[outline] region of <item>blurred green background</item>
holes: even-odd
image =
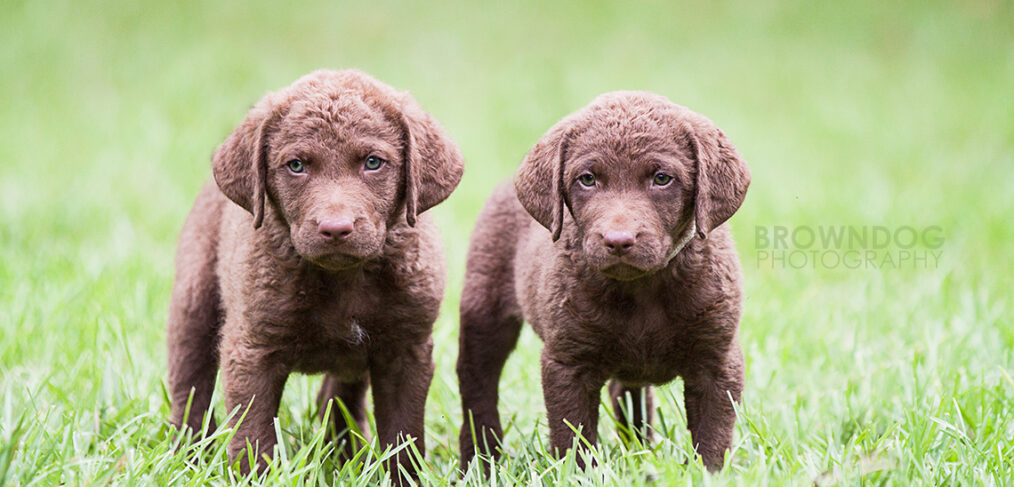
[[[604,413],[602,465],[585,473],[540,454],[544,417],[537,364],[540,342],[527,330],[500,383],[509,457],[496,479],[499,483],[619,485],[701,482],[712,484],[1004,484],[1014,477],[1014,330],[1010,319],[1014,189],[1014,6],[1010,1],[778,2],[293,2],[94,2],[4,0],[0,8],[0,450],[0,484],[183,483],[228,482],[232,474],[220,455],[191,466],[172,451],[166,426],[164,327],[178,231],[209,168],[210,154],[261,96],[314,69],[357,67],[413,95],[444,124],[467,158],[465,177],[452,197],[434,210],[448,251],[449,285],[435,336],[438,368],[427,409],[428,483],[449,484],[457,476],[456,312],[469,233],[483,201],[549,126],[602,92],[619,89],[650,89],[708,116],[731,137],[750,165],[754,177],[745,205],[731,221],[743,261],[747,299],[741,327],[748,382],[729,468],[713,477],[691,462],[679,382],[659,389],[662,437],[650,448],[623,447]],[[886,269],[763,265],[756,228],[834,225],[940,227],[945,238],[938,264]],[[280,415],[286,445],[293,451],[322,448],[309,439],[321,429],[311,418],[317,378],[291,379]],[[380,478],[364,470],[340,470],[329,464],[282,468],[264,483],[377,482]],[[484,484],[472,471],[465,482]]]

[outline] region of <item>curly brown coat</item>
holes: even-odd
[[[735,416],[733,401],[739,401],[743,386],[743,356],[736,338],[742,299],[740,264],[726,222],[743,203],[750,178],[747,166],[726,136],[710,120],[657,95],[641,92],[608,93],[553,126],[532,149],[520,167],[513,186],[503,185],[488,199],[472,236],[460,309],[460,353],[457,365],[464,415],[460,438],[462,461],[467,464],[477,450],[495,454],[502,432],[498,411],[498,382],[504,363],[516,343],[524,319],[545,342],[541,359],[542,381],[552,447],[560,451],[570,448],[576,436],[566,422],[580,428],[587,441],[596,442],[599,392],[607,380],[616,415],[636,434],[646,435],[652,412],[650,386],[683,377],[688,424],[696,450],[710,469],[720,468],[732,439]]]
[[[409,437],[422,452],[425,400],[433,372],[431,332],[444,290],[444,258],[436,227],[423,212],[447,198],[463,176],[463,156],[437,123],[410,96],[357,71],[317,71],[301,78],[287,88],[265,96],[213,154],[214,181],[206,183],[182,229],[177,254],[177,269],[168,320],[169,376],[173,424],[198,430],[209,407],[217,369],[221,366],[227,409],[248,411],[228,449],[235,459],[248,441],[258,450],[261,467],[277,441],[273,424],[287,377],[292,372],[327,373],[319,398],[322,408],[332,398],[342,399],[362,432],[366,432],[365,392],[372,385],[378,436],[384,446]],[[332,412],[336,433],[349,429],[338,410]],[[397,460],[411,470],[407,454]]]

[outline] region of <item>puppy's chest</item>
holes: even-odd
[[[338,345],[342,346],[355,347],[362,344],[368,336],[369,330],[369,317],[363,308],[359,306],[358,296],[351,295],[346,297],[336,296],[322,297],[306,308],[295,314],[292,319],[293,329],[298,329],[305,335],[314,337],[316,342],[325,347],[332,348]]]
[[[365,368],[371,343],[377,334],[379,301],[368,282],[360,282],[354,287],[326,283],[310,286],[294,286],[286,291],[291,298],[287,300],[265,300],[266,305],[260,307],[260,317],[254,319],[252,325],[268,332],[260,334],[266,345],[283,353],[287,357],[295,370],[308,373]]]
[[[588,357],[601,363],[609,373],[625,383],[656,384],[668,382],[680,374],[687,357],[688,343],[693,340],[687,336],[688,328],[683,317],[679,312],[679,304],[668,299],[643,296],[622,298],[603,296],[597,304],[601,312],[581,326],[578,332],[590,335],[583,342],[593,344],[594,350],[588,350]]]
[[[686,341],[678,322],[662,314],[649,317],[641,316],[632,316],[628,319],[616,319],[613,324],[616,333],[610,343],[607,355],[612,357],[613,373],[620,380],[629,383],[642,383],[657,384],[671,381],[679,374],[686,359]]]
[[[292,329],[313,337],[324,347],[343,346],[356,347],[366,342],[377,327],[378,309],[382,309],[382,303],[372,288],[366,284],[350,289],[337,286],[316,289],[300,293],[301,306],[288,317]]]

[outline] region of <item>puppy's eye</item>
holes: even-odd
[[[596,183],[596,179],[594,175],[589,173],[584,173],[577,178],[580,184],[586,187],[593,187]]]
[[[659,172],[654,176],[653,180],[653,184],[657,186],[667,186],[673,179],[673,177],[667,174]]]
[[[386,162],[386,160],[376,156],[369,156],[366,160],[364,166],[366,169],[371,171],[379,169]]]
[[[287,166],[290,171],[297,174],[305,172],[305,164],[302,160],[295,159],[288,162]]]

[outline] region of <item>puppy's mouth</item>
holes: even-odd
[[[605,267],[599,270],[603,275],[611,279],[622,281],[630,281],[635,280],[644,276],[648,273],[648,271],[623,262],[619,262]]]
[[[308,259],[314,264],[326,270],[333,271],[339,271],[351,269],[360,266],[366,260],[364,257],[338,253],[332,253],[318,256]]]
[[[307,231],[293,233],[292,242],[296,251],[305,261],[328,271],[342,271],[358,267],[366,262],[379,256],[382,249],[382,243],[377,242],[368,235],[360,235],[356,238],[341,239],[323,238],[315,233]]]

